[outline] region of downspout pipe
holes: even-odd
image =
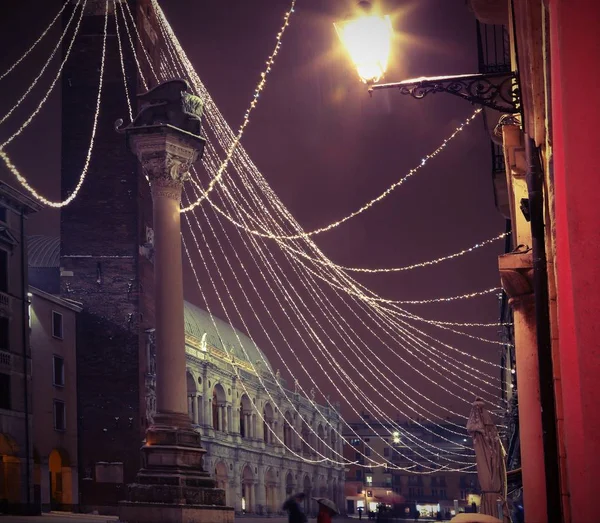
[[[533,271],[533,279],[539,374],[541,412],[542,423],[548,523],[562,522],[560,476],[553,366],[551,339],[547,264],[545,244],[544,203],[544,180],[539,151],[533,139],[525,133],[525,150],[528,168],[526,178],[532,239]]]
[[[22,355],[23,359],[24,391],[25,439],[26,469],[26,500],[27,502],[26,513],[33,513],[31,497],[31,475],[30,464],[31,460],[30,439],[31,438],[29,425],[30,421],[28,370],[28,338],[27,334],[28,324],[28,301],[27,296],[28,288],[26,278],[27,265],[26,250],[25,225],[25,213],[22,208],[20,215],[20,221],[21,261],[22,265],[21,276],[22,316]]]

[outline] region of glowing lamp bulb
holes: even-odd
[[[337,33],[354,64],[362,81],[366,83],[373,83],[379,81],[384,75],[386,71],[390,52],[393,32],[390,17],[386,15],[382,16],[366,11],[357,18],[344,22],[334,24]]]

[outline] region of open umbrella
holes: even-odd
[[[331,500],[327,498],[311,498],[319,504],[324,506],[329,509],[335,514],[339,514],[339,511],[336,504]]]
[[[477,398],[473,405],[466,428],[473,441],[476,458],[478,478],[481,488],[481,513],[496,517],[499,516],[499,505],[501,506],[503,523],[510,523],[510,519],[506,499],[506,470],[504,458],[504,450],[496,428],[490,415],[484,407],[483,399]]]

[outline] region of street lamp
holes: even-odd
[[[338,35],[354,64],[362,81],[367,84],[369,93],[383,89],[399,89],[402,94],[420,99],[431,93],[445,92],[462,98],[472,103],[512,114],[520,112],[517,80],[515,72],[482,74],[466,74],[441,77],[419,78],[393,83],[378,84],[385,74],[390,53],[393,30],[389,16],[377,14],[368,0],[361,0],[358,4],[358,15],[354,18],[334,25]]]
[[[374,11],[370,2],[362,0],[358,4],[358,17],[334,24],[337,34],[347,50],[356,68],[360,78],[364,83],[371,84],[379,81],[385,74],[390,53],[393,33],[390,17],[380,15]]]

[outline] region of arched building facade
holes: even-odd
[[[201,434],[206,451],[204,466],[215,478],[219,487],[225,489],[227,501],[238,512],[269,514],[280,512],[283,502],[290,494],[302,491],[307,494],[306,510],[310,513],[316,510],[310,496],[324,496],[332,499],[343,509],[344,468],[331,462],[311,463],[305,460],[318,462],[320,458],[316,451],[335,460],[340,458],[332,450],[342,454],[342,444],[335,431],[341,431],[339,414],[334,409],[319,405],[287,388],[278,373],[273,373],[270,363],[261,351],[247,336],[215,317],[216,326],[207,312],[186,302],[185,315],[187,366],[188,411],[195,426]],[[149,373],[146,391],[147,417],[152,418],[155,403],[153,375]],[[150,331],[148,341],[149,369],[153,368],[153,337]],[[319,434],[328,444],[321,442],[314,434]]]

